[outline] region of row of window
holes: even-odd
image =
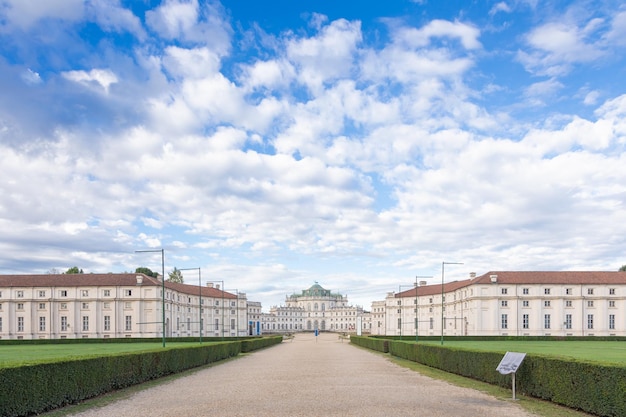
[[[38,290],[38,298],[46,298],[47,290]],[[24,290],[17,290],[16,293],[16,298],[24,298],[25,292]],[[102,296],[105,297],[111,297],[111,289],[104,289]],[[59,290],[59,297],[68,297],[68,290]],[[133,289],[124,289],[124,296],[132,296]],[[81,297],[89,297],[89,290],[80,290]],[[2,297],[2,293],[0,290],[0,298]]]
[[[573,288],[566,288],[565,290],[565,294],[568,295],[573,295]],[[523,288],[522,290],[522,294],[525,295],[529,295],[530,290],[528,289],[530,288]],[[587,288],[587,295],[594,295],[594,288]],[[549,288],[544,288],[544,295],[551,295],[551,289]],[[508,293],[508,288],[501,288],[501,294],[503,295],[507,295]],[[615,295],[616,293],[616,289],[614,288],[609,288],[609,295]]]
[[[615,300],[609,300],[607,305],[611,308],[615,308],[616,306]],[[522,307],[530,307],[530,303],[529,300],[522,300]],[[572,300],[565,300],[565,307],[573,307],[573,303]],[[551,307],[551,300],[544,300],[543,303],[544,307]],[[594,300],[587,300],[587,307],[594,307],[595,305]],[[508,307],[508,300],[501,300],[501,307]]]
[[[547,330],[551,329],[552,323],[552,316],[549,314],[544,314],[544,324],[543,328]],[[522,314],[522,329],[529,329],[530,325],[530,314]],[[563,323],[565,329],[572,329],[572,314],[566,314],[565,319]],[[594,329],[594,314],[587,314],[587,326],[586,328],[590,330]],[[608,327],[611,331],[615,329],[615,315],[611,313],[608,317]],[[508,329],[508,314],[501,314],[501,329]]]
[[[70,327],[67,316],[60,316],[60,331],[68,331]],[[44,316],[39,316],[38,325],[39,332],[45,332],[46,328],[47,318]],[[25,326],[24,317],[17,317],[17,332],[24,332]],[[104,322],[104,331],[111,331],[111,316],[103,316]],[[89,331],[89,316],[82,316],[82,331]],[[132,331],[132,316],[125,316],[125,331]],[[3,332],[3,318],[0,316],[0,332]]]

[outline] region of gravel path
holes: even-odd
[[[415,372],[396,365],[383,356],[350,345],[347,341],[341,342],[335,334],[323,333],[317,338],[311,334],[298,334],[294,340],[232,360],[139,392],[127,399],[74,415],[87,417],[112,416],[178,417],[193,416],[273,416],[349,416],[370,417],[433,416],[527,417],[531,415],[512,402],[499,400],[476,391],[457,387],[425,377]]]

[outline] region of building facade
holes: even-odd
[[[470,279],[441,284],[418,286],[399,293],[388,293],[384,301],[385,311],[384,329],[382,331],[373,317],[373,333],[403,336],[415,335],[432,336],[444,335],[449,336],[463,335],[478,336],[626,336],[626,272],[585,272],[497,271],[478,276],[470,273]],[[380,302],[374,302],[372,315],[380,306]]]
[[[245,336],[248,332],[246,295],[242,293],[234,294],[223,291],[209,282],[206,287],[167,282],[141,274],[123,273],[119,274],[59,274],[37,275],[0,275],[0,339],[112,338],[135,337],[216,337]]]
[[[263,331],[267,333],[287,333],[307,331],[355,332],[363,326],[363,316],[364,312],[362,307],[350,305],[346,296],[326,290],[316,282],[314,285],[298,294],[293,294],[286,297],[285,305],[272,307],[269,314],[264,315],[263,324]]]

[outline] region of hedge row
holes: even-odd
[[[276,338],[262,338],[238,341],[229,341],[197,346],[170,348],[154,352],[141,352],[94,358],[72,360],[11,368],[0,368],[0,416],[15,417],[36,414],[77,402],[118,389],[141,383],[150,380],[238,355],[241,351],[250,351],[275,344],[280,343],[281,337]]]
[[[626,416],[626,367],[606,365],[574,360],[563,360],[557,358],[528,354],[516,374],[516,390],[523,394],[551,401],[565,406],[601,416]],[[414,343],[389,340],[389,353],[395,356],[447,371],[511,389],[511,376],[501,374],[495,370],[504,355],[500,353],[475,351],[431,345],[419,345]],[[366,347],[370,343],[356,337],[351,342]]]

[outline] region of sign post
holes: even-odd
[[[512,399],[515,400],[516,398],[516,383],[515,378],[516,372],[519,367],[524,359],[527,353],[510,352],[506,352],[505,356],[502,359],[496,370],[503,375],[512,374]]]

